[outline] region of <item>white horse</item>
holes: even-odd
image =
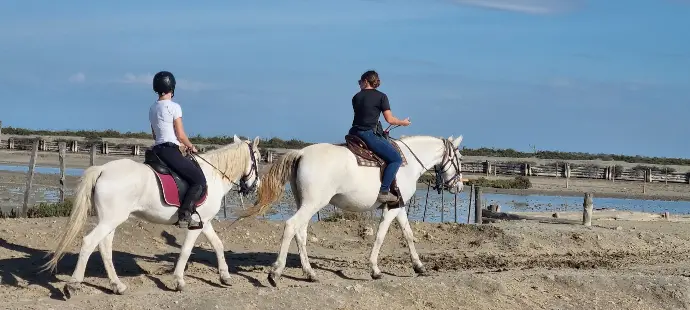
[[[70,281],[64,287],[66,297],[70,298],[70,291],[79,290],[84,274],[88,258],[98,244],[112,289],[116,294],[123,294],[127,288],[120,280],[116,274],[112,259],[112,245],[115,229],[132,215],[148,222],[160,224],[174,224],[177,220],[178,207],[168,205],[162,200],[157,177],[149,166],[129,159],[118,159],[99,166],[92,166],[85,170],[76,192],[74,206],[67,226],[63,233],[62,238],[55,248],[51,259],[44,267],[53,271],[69,245],[73,242],[86,222],[89,208],[94,204],[98,218],[98,225],[84,237],[77,264]],[[223,284],[229,284],[230,277],[224,254],[223,244],[214,230],[210,221],[217,215],[221,206],[223,197],[240,178],[243,186],[247,183],[259,184],[257,160],[261,158],[258,147],[259,137],[255,138],[253,142],[240,140],[235,134],[232,144],[196,156],[207,181],[207,195],[205,201],[197,209],[201,221],[206,224],[202,229],[188,230],[175,267],[174,274],[177,290],[182,290],[186,284],[183,278],[184,269],[198,235],[203,232],[212,245],[217,256],[220,279]]]
[[[263,213],[282,195],[285,185],[289,180],[298,210],[285,224],[280,252],[268,277],[269,282],[275,287],[285,267],[287,253],[293,237],[296,239],[302,267],[309,280],[317,282],[317,277],[309,262],[306,246],[308,226],[310,220],[318,211],[329,203],[341,209],[354,212],[364,212],[374,210],[382,205],[376,201],[380,185],[380,168],[359,166],[355,155],[344,146],[323,143],[313,145],[286,153],[279,161],[272,165],[268,173],[262,177],[262,184],[258,189],[257,203],[240,215],[239,219]],[[400,168],[396,176],[403,201],[408,201],[415,192],[418,179],[433,165],[436,169],[437,177],[443,179],[443,186],[453,193],[457,193],[463,190],[463,181],[461,171],[461,155],[458,149],[463,137],[445,139],[428,136],[408,136],[396,141],[407,160],[408,164]],[[370,256],[371,276],[375,279],[381,278],[382,274],[377,264],[379,252],[390,225],[395,218],[400,225],[408,245],[414,269],[417,274],[425,274],[426,271],[414,247],[413,234],[408,221],[406,206],[395,208],[383,207],[383,214]]]

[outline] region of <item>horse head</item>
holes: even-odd
[[[249,140],[242,140],[235,135],[232,141],[236,141],[240,143],[246,143],[249,149],[248,163],[242,177],[240,178],[239,189],[239,193],[245,196],[253,192],[256,192],[260,184],[259,171],[259,162],[261,159],[261,154],[259,148],[260,137],[256,136],[253,141]]]
[[[443,189],[447,189],[450,193],[455,194],[461,192],[464,186],[462,178],[461,166],[462,156],[459,150],[459,146],[463,139],[462,134],[458,137],[453,139],[453,135],[446,139],[442,139],[444,149],[441,161],[433,167],[436,173],[436,187],[440,194]]]

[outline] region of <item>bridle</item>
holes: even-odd
[[[229,181],[234,185],[238,187],[238,190],[235,190],[241,195],[246,196],[255,190],[259,178],[258,173],[258,164],[254,152],[253,147],[250,142],[243,141],[243,143],[246,143],[249,148],[250,155],[251,161],[251,168],[249,172],[243,175],[240,179],[240,183],[238,184],[229,177],[221,170],[216,167],[204,158],[196,154],[193,154],[195,158],[200,158],[220,173],[223,177]],[[247,184],[248,180],[252,173],[254,174],[254,180],[251,184]]]
[[[442,160],[440,164],[434,165],[434,169],[436,180],[434,187],[439,194],[445,189],[448,189],[456,186],[461,179],[461,171],[460,167],[462,160],[454,151],[455,148],[449,139],[444,138],[442,140],[444,144],[444,151]],[[407,147],[417,161],[424,169],[424,171],[428,171],[428,170],[418,157],[404,141],[388,137],[391,139],[400,142]],[[447,172],[450,167],[455,167],[455,172],[454,176],[447,180],[443,181],[443,173]],[[386,136],[389,130],[385,130]]]
[[[436,174],[436,182],[435,189],[438,191],[439,195],[444,188],[451,188],[457,185],[457,184],[461,179],[461,171],[460,167],[462,159],[454,152],[455,147],[453,146],[452,142],[447,139],[443,139],[444,143],[444,156],[442,160],[441,164],[435,165],[434,170]],[[442,176],[447,170],[451,166],[455,168],[455,174],[449,180],[442,181]],[[451,165],[447,167],[447,165],[449,162]]]

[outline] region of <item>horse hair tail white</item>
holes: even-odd
[[[282,196],[286,183],[295,175],[302,154],[301,150],[292,150],[283,155],[278,162],[274,163],[266,174],[262,177],[260,185],[258,189],[257,200],[253,206],[245,210],[238,215],[238,220],[252,216],[263,214]]]
[[[75,200],[72,208],[69,221],[65,230],[63,230],[62,237],[60,241],[52,252],[52,257],[42,268],[43,271],[50,269],[51,272],[55,271],[58,262],[63,256],[66,249],[74,240],[81,231],[87,219],[89,209],[93,204],[92,196],[95,185],[103,170],[103,166],[91,166],[85,170],[80,182],[77,188]]]

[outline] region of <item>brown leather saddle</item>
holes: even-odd
[[[339,144],[339,146],[343,146],[350,150],[355,156],[359,166],[368,167],[380,167],[380,178],[382,178],[384,168],[386,167],[386,162],[369,149],[365,142],[357,136],[349,134],[345,136],[345,144]],[[396,208],[404,205],[404,202],[401,197],[400,191],[397,185],[397,178],[394,178],[391,187],[391,193],[399,198],[398,203],[394,205],[389,204],[389,208]],[[397,151],[401,155],[402,161],[401,167],[407,166],[407,161],[398,144],[390,140],[387,140]]]

